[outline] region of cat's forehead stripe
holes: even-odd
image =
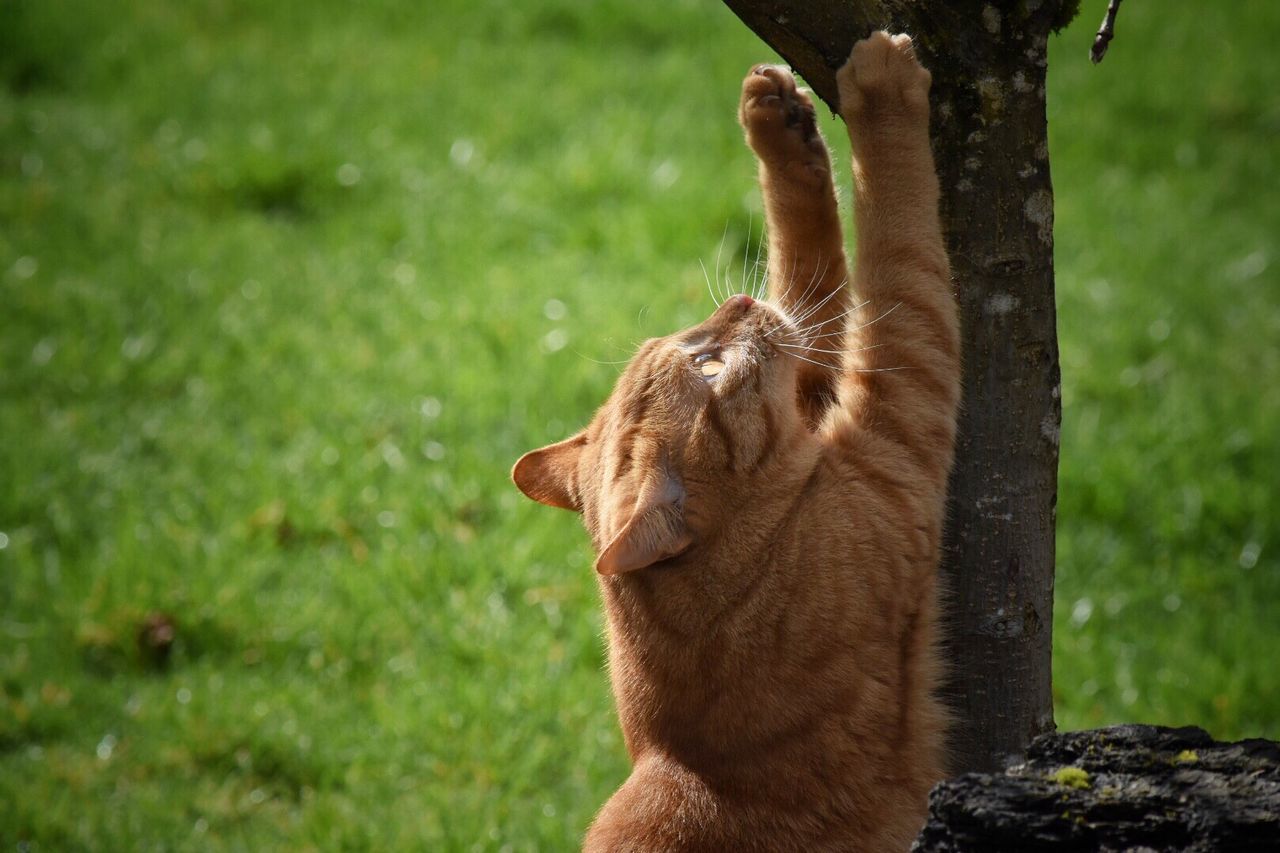
[[[621,418],[624,425],[633,424],[643,419],[650,405],[654,379],[654,374],[647,370],[643,375],[644,377],[630,392],[623,401]]]

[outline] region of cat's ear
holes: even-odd
[[[614,575],[645,568],[657,562],[679,555],[693,545],[693,536],[686,523],[683,507],[685,493],[682,485],[668,474],[659,472],[647,481],[628,522],[599,555],[595,565],[597,572],[604,575]]]
[[[515,484],[529,498],[549,506],[577,511],[581,511],[576,485],[579,459],[587,440],[585,430],[568,439],[525,454],[514,465],[511,475]]]

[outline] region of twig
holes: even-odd
[[[1114,36],[1114,28],[1115,20],[1121,0],[1109,0],[1107,11],[1090,51],[1091,60],[1095,64],[1101,62],[1107,51],[1109,43]]]

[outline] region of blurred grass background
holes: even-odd
[[[773,55],[718,2],[460,2],[0,1],[0,849],[569,849],[628,769],[602,669],[601,621],[585,538],[575,518],[518,500],[506,473],[519,452],[569,434],[603,399],[635,340],[698,321],[710,308],[699,264],[754,248],[761,222],[752,161],[733,119],[741,73]],[[1092,2],[1051,48],[1050,102],[1064,398],[1055,653],[1058,723],[1068,729],[1128,720],[1205,726],[1220,737],[1280,736],[1280,518],[1275,494],[1280,462],[1280,175],[1280,5],[1179,2],[1126,4],[1106,63],[1090,68],[1085,55],[1104,4]],[[837,123],[823,117],[846,182],[845,145]]]

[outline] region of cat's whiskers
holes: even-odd
[[[858,353],[882,347],[887,345],[883,343],[870,345],[852,349],[828,349],[803,345],[781,342],[777,342],[777,346],[804,351],[840,355]]]
[[[828,295],[807,310],[800,317],[788,321],[793,327],[806,328],[805,324],[829,301],[842,291],[847,283],[847,278],[839,283]],[[789,324],[784,322],[765,333],[766,338]]]
[[[721,265],[722,255],[730,222],[726,220],[722,235],[717,251],[715,266],[716,277],[716,292],[719,296],[721,289]],[[723,303],[724,299],[728,298],[728,294],[724,294],[721,298],[717,300],[717,306]]]
[[[853,313],[860,310],[870,304],[868,299],[826,320],[814,323],[799,330],[797,336],[813,341],[845,334],[847,330],[843,327],[828,330],[819,334],[814,333],[817,329],[834,322],[840,320]]]
[[[792,258],[785,272],[780,271],[779,277],[779,281],[784,283],[778,285],[776,288],[771,286],[772,278],[772,267],[774,259],[770,256],[769,260],[770,272],[769,285],[771,290],[777,294],[777,302],[776,307],[785,314],[786,294],[789,288],[791,279],[794,274],[796,259]]]
[[[808,285],[798,299],[791,303],[804,313],[804,306],[821,281],[824,280],[829,264],[829,259],[823,259],[820,251],[816,259],[822,264],[820,271],[816,263]],[[789,282],[788,294],[795,280]],[[798,262],[798,255],[796,261]]]
[[[789,260],[786,272],[780,276],[780,284],[776,289],[778,301],[778,307],[785,312],[788,307],[793,307],[802,301],[791,298],[791,294],[795,287],[795,275],[799,260],[798,256],[793,256]],[[810,286],[813,286],[814,281],[811,277]]]
[[[830,350],[812,346],[812,342],[824,337],[847,333],[851,334],[866,328],[884,319],[903,304],[899,301],[881,314],[868,322],[848,329],[843,329],[816,336],[805,336],[803,344],[790,343],[783,341],[776,342],[780,346],[788,348],[787,354],[801,358],[794,350],[832,354],[853,354],[878,348],[886,344],[875,344],[848,350]],[[877,368],[845,368],[851,372],[857,373],[888,372],[912,369],[908,367],[895,367]],[[865,301],[840,315],[849,314],[866,306],[870,301]],[[840,318],[834,317],[809,328],[814,328]],[[819,362],[803,358],[811,363],[819,364]]]
[[[753,232],[753,213],[749,213],[748,226],[745,241],[744,239],[742,269],[740,282],[741,288],[739,292],[743,293],[747,293],[746,280],[751,237]]]
[[[828,369],[837,369],[837,365],[809,358],[794,351],[795,347],[788,347],[784,344],[778,344],[786,348],[785,355]],[[915,369],[910,366],[895,366],[893,367],[867,368],[852,368],[846,367],[842,369],[848,372],[857,373],[891,372]],[[819,350],[820,352],[843,355],[850,355],[884,346],[883,343],[846,351]]]
[[[630,359],[626,359],[618,361],[599,360],[586,355],[576,350],[570,350],[583,359],[596,364],[613,366],[629,364]]]
[[[787,284],[782,288],[779,299],[779,303],[776,307],[783,316],[783,321],[765,333],[764,337],[770,336],[781,328],[788,326],[794,327],[799,325],[801,319],[792,316],[791,309],[802,301],[793,301],[787,297],[794,285],[794,266],[787,278]],[[807,294],[814,285],[815,278],[811,278],[810,284],[805,293]]]
[[[699,263],[706,281],[708,292],[717,309],[721,306],[721,302],[716,300],[716,295],[712,288],[711,279],[703,261],[699,257]]]
[[[769,285],[772,274],[772,256],[767,250],[768,240],[767,221],[766,221],[758,248],[757,264],[759,264],[756,297],[759,301],[768,299]]]
[[[769,259],[764,250],[767,234],[762,230],[761,239],[757,246],[757,251],[752,273],[753,286],[750,293],[756,301],[764,300],[769,274]]]
[[[869,304],[869,300],[865,300],[847,309],[843,312],[821,321],[816,321],[805,327],[808,330],[817,329],[829,324],[846,316],[864,307]]]
[[[851,332],[855,332],[867,328],[885,318],[903,304],[899,301],[883,313],[867,323],[857,326],[849,330]]]
[[[808,309],[801,317],[799,321],[802,325],[815,315],[833,298],[843,289],[847,282],[847,279],[840,282],[832,291]]]
[[[794,352],[787,352],[784,354],[789,357],[798,359],[823,368],[831,368],[832,365],[812,359],[806,357]]]
[[[849,279],[845,278],[832,287],[830,292],[805,310],[800,316],[801,323],[808,323],[809,319],[818,314],[829,301],[844,289],[845,284],[849,283]],[[827,267],[824,263],[822,271],[819,275],[818,282],[823,282],[827,277]]]

